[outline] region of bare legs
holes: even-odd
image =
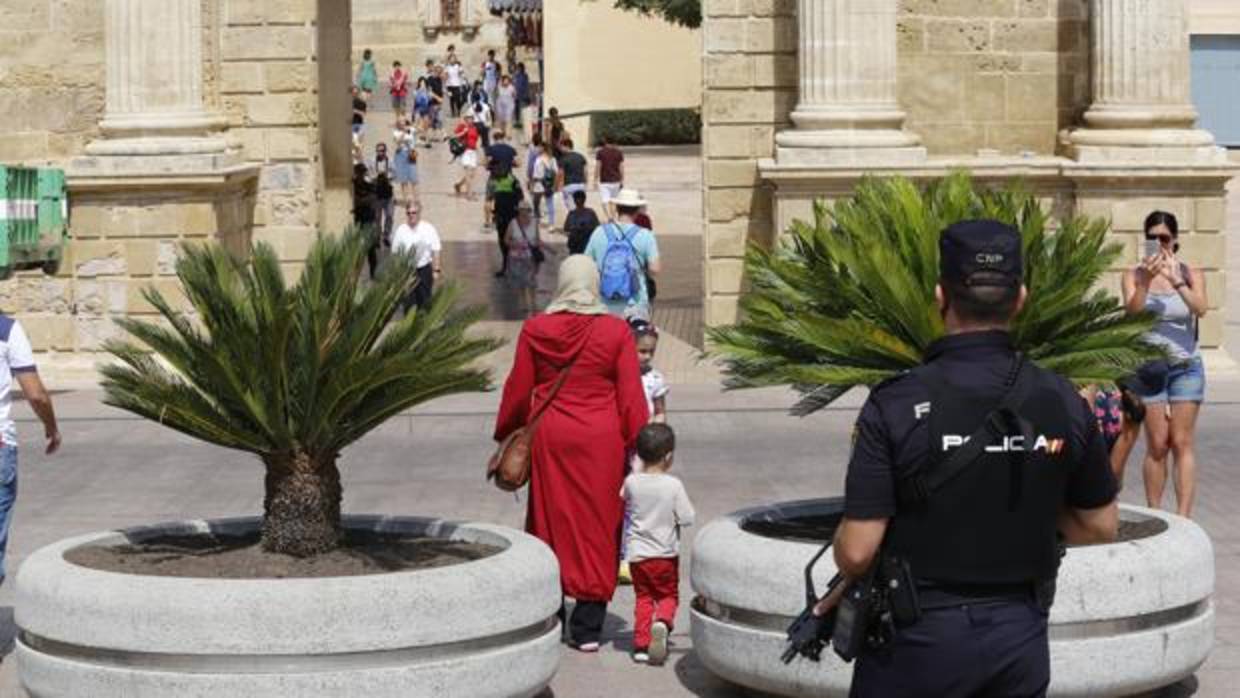
[[[1150,404],[1146,416],[1147,452],[1143,467],[1147,504],[1152,508],[1160,508],[1169,474],[1168,454],[1174,458],[1174,487],[1177,504],[1177,513],[1190,518],[1195,497],[1196,485],[1195,424],[1201,405],[1193,402],[1176,402],[1171,404],[1169,412],[1165,404],[1159,403]]]

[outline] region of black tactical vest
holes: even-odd
[[[1017,412],[1031,425],[1033,444],[1024,443],[1018,426],[1000,437],[991,436],[989,446],[972,464],[919,503],[900,502],[885,539],[885,551],[907,559],[917,580],[959,584],[1015,584],[1053,578],[1057,569],[1057,517],[1064,498],[1067,477],[1078,455],[1070,442],[1072,430],[1070,406],[1041,369],[1033,367],[1031,387]],[[977,430],[1003,396],[952,386],[947,391],[938,382],[923,380],[932,393],[929,419],[930,447],[927,464],[898,464],[898,468],[934,467]],[[923,366],[913,371],[914,376],[925,370]]]

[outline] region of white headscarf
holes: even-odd
[[[609,313],[602,301],[599,290],[599,271],[593,259],[585,255],[578,254],[567,257],[560,267],[556,294],[554,299],[546,309],[546,313],[558,313],[565,312],[586,315],[601,315]]]

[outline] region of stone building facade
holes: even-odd
[[[1112,219],[1114,236],[1125,244],[1124,266],[1137,262],[1143,217],[1153,208],[1171,209],[1181,220],[1183,257],[1206,270],[1212,305],[1220,310],[1225,296],[1224,187],[1236,171],[1209,133],[1195,128],[1196,113],[1190,103],[1187,0],[805,0],[707,0],[704,30],[704,149],[708,324],[732,323],[744,285],[742,256],[748,243],[770,244],[795,218],[809,218],[814,200],[844,197],[864,174],[903,174],[924,180],[964,167],[985,183],[1021,179],[1059,212],[1075,211]],[[1213,350],[1221,346],[1223,312],[1211,312],[1201,324],[1202,343]],[[1226,362],[1226,354],[1214,351],[1207,360]]]

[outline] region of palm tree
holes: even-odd
[[[938,237],[941,230],[957,220],[991,217],[1013,225],[1022,231],[1029,301],[1011,328],[1015,345],[1042,367],[1058,372],[1079,385],[1110,384],[1161,353],[1142,339],[1154,323],[1152,316],[1126,315],[1120,301],[1097,285],[1122,253],[1122,246],[1106,240],[1108,222],[1070,216],[1051,229],[1048,215],[1033,196],[1017,188],[996,190],[975,186],[967,174],[958,173],[920,189],[905,178],[863,179],[852,197],[831,207],[816,203],[813,222],[797,221],[772,250],[752,246],[747,255],[747,276],[752,288],[741,301],[742,319],[737,325],[709,330],[712,351],[724,361],[729,388],[792,385],[802,397],[792,411],[800,416],[821,409],[856,385],[871,386],[919,364],[927,347],[945,331],[933,295],[938,276]]]
[[[413,264],[389,263],[374,283],[363,289],[359,283],[371,237],[353,229],[338,237],[320,236],[314,244],[298,283],[287,287],[274,249],[265,244],[255,245],[248,260],[238,259],[219,246],[185,246],[175,269],[193,313],[179,313],[158,290],[144,289],[144,297],[157,309],[165,323],[117,320],[135,341],[111,341],[105,348],[121,361],[103,368],[105,402],[207,442],[256,454],[266,467],[262,545],[266,551],[306,557],[335,549],[341,538],[341,486],[337,460],[341,450],[401,411],[439,396],[489,388],[490,374],[473,363],[498,345],[495,340],[466,337],[467,330],[481,317],[478,309],[457,310],[453,287],[438,291],[429,307],[389,325],[400,302],[417,283]]]

